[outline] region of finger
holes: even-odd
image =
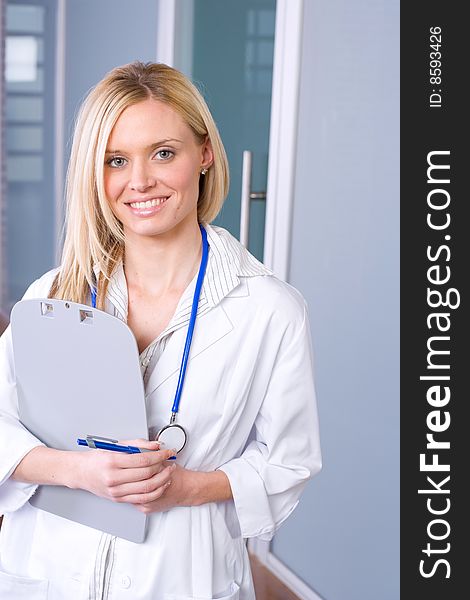
[[[144,468],[149,467],[153,465],[162,464],[172,456],[176,454],[174,450],[156,450],[158,451],[131,454],[114,452],[108,453],[113,455],[110,461],[113,466],[117,468],[127,469]]]
[[[170,509],[174,504],[169,496],[167,496],[167,491],[165,490],[159,499],[147,504],[131,504],[135,509],[144,514],[149,515],[156,512],[164,512]]]
[[[148,480],[164,470],[167,465],[166,461],[161,461],[146,467],[130,468],[115,468],[109,471],[107,475],[105,475],[105,483],[110,490],[118,486]]]
[[[140,495],[130,496],[124,501],[135,506],[136,507],[147,513],[154,512],[154,503],[159,500],[163,498],[166,492],[171,485],[171,480],[163,486],[159,488],[152,493],[144,496]]]
[[[126,483],[116,487],[112,491],[112,497],[115,501],[142,504],[153,501],[160,497],[164,491],[166,486],[171,482],[171,478],[175,468],[174,465],[170,465],[149,479],[141,481]]]

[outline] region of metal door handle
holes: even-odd
[[[266,199],[266,192],[251,192],[252,152],[246,150],[243,152],[242,173],[241,206],[240,227],[240,242],[246,247],[248,247],[250,208],[250,201],[256,199]]]

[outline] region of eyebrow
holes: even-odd
[[[175,138],[167,138],[151,144],[145,147],[145,150],[151,150],[159,146],[168,144],[169,143],[183,143],[183,141]],[[107,149],[104,154],[119,154],[124,153],[124,151],[119,149]]]

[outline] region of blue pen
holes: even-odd
[[[94,449],[101,449],[114,451],[128,453],[135,453],[152,452],[152,450],[131,446],[118,445],[118,440],[96,436],[91,436],[87,435],[86,439],[78,438],[77,441],[78,445],[85,446]],[[167,460],[175,460],[176,456],[170,458]]]

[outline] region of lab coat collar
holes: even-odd
[[[240,278],[250,277],[262,275],[272,275],[272,271],[268,269],[245,249],[243,245],[224,229],[216,226],[205,225],[210,246],[209,261],[203,287],[207,299],[211,306],[215,306],[229,294],[233,297],[237,297],[235,290],[240,285]]]
[[[124,271],[123,263],[119,262],[111,275],[108,288],[105,308],[106,312],[112,314],[127,323],[128,311],[128,297],[127,284]],[[94,264],[93,271],[97,281],[102,270],[100,264]]]
[[[205,227],[210,247],[209,258],[198,308],[198,318],[219,304],[225,296],[236,297],[242,297],[248,295],[248,287],[244,278],[263,275],[272,275],[272,272],[247,251],[242,244],[223,228],[206,224]],[[111,276],[108,291],[107,300],[110,304],[105,308],[126,323],[128,314],[128,293],[123,264],[119,263]],[[189,320],[196,278],[195,277],[183,295],[173,318],[161,336],[185,325]],[[93,268],[97,277],[99,273],[100,268],[98,264]]]

